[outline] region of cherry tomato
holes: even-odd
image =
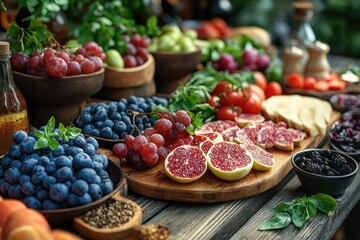
[[[316,79],[313,77],[305,77],[304,80],[304,89],[314,89],[315,83],[316,83]]]
[[[324,80],[317,80],[314,86],[314,88],[316,91],[323,92],[329,90],[329,86],[328,82],[327,82]]]
[[[275,95],[281,95],[283,94],[281,86],[278,82],[270,82],[267,86],[267,88],[265,90],[265,94],[266,98],[268,98]]]
[[[258,71],[255,71],[254,74],[255,81],[256,85],[260,87],[264,92],[267,86],[268,85],[267,80],[264,75],[264,74]]]
[[[222,94],[221,95],[221,106],[240,106],[241,103],[243,99],[243,94],[241,91],[231,90],[229,91],[227,91]]]
[[[219,109],[216,114],[218,120],[234,120],[236,116],[239,116],[241,112],[241,108],[240,108],[236,106],[224,106]]]
[[[256,94],[252,93],[248,94],[243,100],[241,107],[243,113],[256,114],[260,113],[262,107],[262,103],[260,99]]]
[[[301,88],[301,90],[304,86],[304,81],[303,79],[299,74],[295,73],[291,73],[287,78],[286,85],[291,88]]]
[[[258,95],[258,96],[261,101],[264,101],[266,98],[264,91],[258,86],[254,84],[249,84],[248,88],[245,91],[245,93],[250,94],[248,93],[253,93],[257,95]]]
[[[215,96],[211,96],[207,101],[207,103],[211,106],[215,108],[219,108],[220,106],[220,97],[213,95]]]
[[[215,87],[212,92],[211,95],[217,95],[226,91],[230,89],[232,89],[232,85],[228,82],[224,80],[220,80]]]
[[[346,88],[346,83],[344,81],[340,80],[333,80],[329,82],[328,81],[329,89],[330,90],[342,90],[342,89]]]

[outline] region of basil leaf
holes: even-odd
[[[43,136],[42,136],[38,138],[34,146],[34,148],[35,150],[44,148],[48,147],[48,139]]]
[[[286,202],[282,203],[280,203],[275,207],[272,209],[276,212],[290,212],[292,208],[293,204]]]
[[[297,204],[299,205],[295,205],[292,213],[292,217],[291,218],[293,223],[296,227],[300,228],[304,225],[306,221],[309,217],[309,216],[306,210],[306,206],[302,204]]]
[[[287,213],[283,212],[279,212],[274,214],[267,220],[259,226],[258,230],[266,230],[279,229],[287,227],[291,222],[291,216]]]
[[[337,204],[335,199],[329,195],[321,193],[320,193],[310,197],[310,201],[314,203],[315,204],[317,209],[324,213],[328,213],[333,211],[337,208],[336,207]]]
[[[314,202],[310,201],[308,201],[306,209],[308,213],[309,216],[312,217],[316,217],[317,211],[316,204]]]

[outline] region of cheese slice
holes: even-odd
[[[315,136],[319,134],[319,130],[315,122],[314,117],[314,109],[307,105],[304,105],[301,109],[299,113],[299,117],[303,125],[303,129],[306,133],[307,135],[311,136]]]

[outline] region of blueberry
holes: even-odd
[[[117,111],[116,113],[112,113],[110,116],[110,119],[114,121],[116,120],[119,121],[121,120],[121,116]]]
[[[85,205],[91,203],[92,200],[90,195],[87,193],[86,193],[81,196],[80,197],[79,201],[79,205]]]
[[[124,131],[126,132],[122,132],[120,135],[120,139],[122,139],[127,135],[129,135],[128,132]]]
[[[104,170],[103,170],[99,172],[99,175],[101,179],[109,179],[109,174]]]
[[[105,109],[101,109],[99,110],[95,113],[95,114],[93,118],[93,121],[102,121],[102,122],[106,120],[107,118],[107,114]]]
[[[0,192],[2,196],[7,196],[8,194],[8,190],[11,185],[9,182],[8,182],[3,178],[1,179],[0,180]]]
[[[4,170],[8,169],[10,166],[13,160],[7,153],[1,160],[1,164]]]
[[[22,162],[18,160],[16,160],[12,162],[10,166],[10,167],[14,167],[15,168],[20,169],[20,168],[22,164]]]
[[[58,182],[66,182],[64,181],[70,180],[73,175],[73,173],[71,169],[72,168],[67,167],[63,167],[59,169],[55,172],[55,176],[58,180]]]
[[[50,188],[49,193],[49,197],[56,202],[62,202],[67,198],[68,194],[68,189],[66,185],[62,183],[56,183]]]
[[[33,168],[38,165],[38,160],[34,159],[35,158],[31,158],[29,159],[24,161],[21,166],[20,168],[22,173],[32,173]]]
[[[106,119],[103,123],[102,121],[101,129],[105,127],[113,128],[114,124],[115,123],[111,120],[109,119]]]
[[[4,171],[1,165],[0,166],[0,179],[4,178]]]
[[[129,105],[132,104],[138,105],[136,104],[138,104],[138,100],[136,96],[132,96],[128,97],[127,101]]]
[[[21,190],[21,186],[18,184],[13,184],[15,185],[10,185],[8,189],[8,194],[9,198],[18,199],[22,199],[23,195]]]
[[[8,151],[10,157],[14,159],[19,159],[22,153],[21,152],[20,146],[16,144],[15,144],[11,146]]]
[[[13,134],[13,142],[16,144],[20,144],[28,135],[25,131],[21,130],[17,131]]]
[[[21,184],[21,189],[22,193],[29,196],[35,194],[36,190],[36,187],[32,182],[28,181],[29,182],[25,182]]]
[[[86,142],[93,145],[95,148],[95,150],[98,150],[99,148],[99,144],[96,139],[92,137],[88,137],[87,139],[86,137]]]
[[[89,186],[87,182],[83,180],[79,179],[80,180],[77,180],[72,184],[71,191],[76,194],[80,196],[84,194],[89,191]]]
[[[64,150],[64,154],[65,153],[69,146],[67,143],[63,143],[62,146]]]
[[[91,168],[84,168],[82,169],[81,169],[77,176],[78,180],[79,179],[85,180],[88,184],[89,182],[89,184],[94,182],[94,179],[96,175],[97,175],[95,170]]]
[[[23,201],[26,206],[33,209],[37,209],[37,210],[41,209],[42,204],[41,203],[39,199],[33,196],[30,196],[26,197]]]
[[[100,136],[108,139],[111,139],[112,133],[112,129],[109,127],[105,127],[101,129],[100,132]]]
[[[101,161],[103,165],[104,169],[106,169],[108,165],[108,161],[107,157],[103,154],[99,154],[99,155],[101,159]]]
[[[48,198],[48,192],[44,189],[39,190],[36,194],[36,197],[41,201],[43,201]]]
[[[100,137],[100,131],[99,130],[94,128],[93,130],[92,128],[90,135],[96,137]]]
[[[70,193],[67,198],[67,202],[69,205],[70,206],[78,206],[80,202],[80,196],[77,195],[73,193]]]
[[[136,125],[141,124],[143,123],[143,119],[139,117],[136,117],[135,119],[135,123]]]
[[[112,102],[110,103],[109,103],[107,108],[108,114],[112,114],[116,112],[117,112],[117,104],[116,102]]]
[[[22,174],[24,175],[21,175],[19,179],[19,183],[22,185],[26,182],[30,182],[30,178],[31,179],[29,175]]]
[[[73,162],[73,167],[77,170],[79,170],[85,168],[90,168],[92,165],[92,160],[90,156],[88,154],[84,153],[79,153],[74,157]]]
[[[38,172],[45,172],[45,168],[43,166],[37,165],[32,169],[32,173],[34,174]]]
[[[85,145],[86,147],[86,142],[85,137],[81,134],[77,136],[74,140],[74,144],[76,147],[83,148]]]
[[[82,150],[84,149],[82,149],[78,147],[73,146],[69,146],[66,152],[66,155],[69,155],[75,157],[77,154],[85,152]]]
[[[145,112],[149,112],[150,109],[149,108],[148,103],[147,105],[144,101],[143,103],[140,103],[138,107],[139,108],[145,111]]]
[[[100,187],[103,194],[106,195],[112,192],[113,190],[113,182],[112,184],[111,180],[104,180],[100,183]]]
[[[49,164],[50,164],[50,159],[46,156],[42,156],[38,159],[38,163],[42,166],[45,167]]]
[[[145,104],[146,103],[149,105],[154,104],[154,102],[152,98],[146,98],[145,100]]]
[[[99,103],[95,105],[95,113],[99,111],[105,110],[106,112],[107,106],[105,103]]]
[[[61,206],[57,203],[56,203],[50,199],[45,199],[43,202],[42,206],[43,210],[56,210],[61,208]]]
[[[126,132],[127,128],[126,124],[122,121],[115,121],[114,124],[114,128],[113,128],[116,133],[120,135],[121,133]]]
[[[22,142],[20,144],[20,148],[22,153],[27,154],[31,154],[35,152],[34,147],[36,142],[35,138],[34,138],[30,136],[31,137],[28,137],[24,138]]]
[[[9,183],[14,184],[18,183],[18,181],[20,177],[21,173],[19,169],[17,168],[12,167],[10,168],[9,169],[5,171],[5,178]]]
[[[92,122],[93,116],[90,114],[86,113],[82,116],[82,120],[84,125],[89,124],[93,123]]]
[[[138,111],[138,106],[134,104],[130,104],[129,106],[128,104],[128,110]]]
[[[71,189],[72,184],[73,183],[69,180],[65,182],[65,186],[66,185],[68,189]]]
[[[47,175],[45,171],[39,171],[32,175],[31,180],[32,183],[37,185],[42,184],[43,180],[47,177]]]
[[[92,199],[94,201],[101,198],[102,196],[102,192],[99,184],[97,184],[93,183],[89,185],[89,190],[88,192]]]
[[[125,117],[129,117],[129,116],[126,111],[121,111],[120,114],[122,118]]]
[[[56,157],[60,156],[64,154],[64,148],[60,145],[59,144],[53,152],[52,152],[54,157]]]
[[[83,129],[84,133],[87,134],[91,135],[91,133],[95,128],[95,126],[91,124],[87,124],[89,125],[85,125]]]
[[[55,161],[55,165],[57,169],[64,167],[70,167],[72,166],[72,162],[69,158],[69,157],[62,155],[64,156],[61,156],[57,157]]]
[[[126,116],[122,117],[122,122],[126,123],[124,124],[127,125],[131,124],[131,121],[129,116]]]
[[[85,125],[84,122],[83,115],[80,116],[80,117],[76,119],[75,124],[76,126],[81,128]]]
[[[49,190],[53,185],[57,183],[57,179],[55,177],[51,176],[47,176],[44,180],[43,179],[42,186],[45,190]]]
[[[126,111],[127,102],[126,102],[119,100],[121,101],[117,103],[118,112],[125,111]]]
[[[140,131],[144,131],[145,130],[144,126],[145,125],[141,123],[136,126],[138,127]]]
[[[134,127],[132,124],[128,124],[127,127],[127,131],[130,135],[133,131]],[[137,131],[134,131],[134,133],[137,133]],[[136,136],[136,134],[133,135]]]
[[[96,175],[94,179],[93,183],[98,184],[102,183],[101,182],[101,180],[100,176]]]
[[[103,121],[98,121],[94,123],[94,127],[99,130],[102,128]]]
[[[92,156],[96,154],[96,150],[94,146],[92,144],[88,144],[88,142],[84,148],[83,147],[84,152],[90,156]]]
[[[139,108],[137,108],[137,112],[142,113],[146,112],[142,109],[140,108]]]
[[[49,175],[54,174],[57,169],[54,162],[50,162],[45,168],[45,172]]]
[[[116,140],[119,139],[119,135],[115,132],[112,132],[111,140],[112,139]]]

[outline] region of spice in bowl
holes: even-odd
[[[80,217],[83,221],[93,227],[103,229],[107,228],[107,229],[121,226],[128,222],[134,217],[135,211],[135,206],[131,204],[126,202],[113,199],[110,199],[109,201],[97,208],[90,210]]]

